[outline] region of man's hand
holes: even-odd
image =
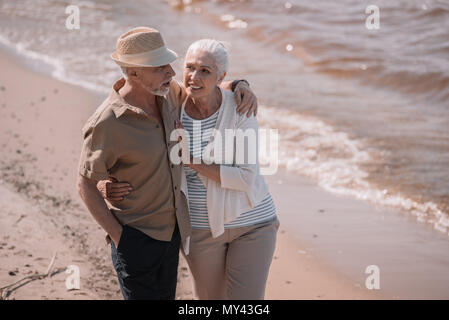
[[[126,182],[119,182],[114,178],[110,176],[109,180],[99,180],[96,186],[101,193],[102,197],[110,201],[119,201],[123,200],[125,195],[129,194],[132,190],[132,186]]]
[[[255,95],[246,82],[240,80],[236,86],[234,93],[235,99],[236,99],[237,107],[236,111],[241,115],[247,112],[247,117],[250,117],[252,114],[257,115],[257,107],[258,109],[257,99]]]
[[[114,234],[110,233],[109,236],[112,240],[113,241],[116,248],[118,247],[123,230],[123,228],[121,225],[118,231],[117,229],[117,232],[114,232]]]
[[[111,212],[107,206],[101,194],[97,188],[98,181],[79,175],[77,182],[78,191],[80,195],[86,206],[94,218],[105,231],[109,234],[111,238],[117,246],[121,236],[122,231],[122,227],[120,223],[117,219]]]

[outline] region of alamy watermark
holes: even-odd
[[[80,288],[80,270],[78,266],[76,265],[68,265],[65,272],[71,275],[66,278],[65,286],[66,285],[67,290],[79,290]]]
[[[374,289],[379,290],[380,288],[380,270],[378,266],[376,265],[368,265],[365,270],[365,274],[369,274],[365,281],[365,285],[367,289],[372,290]]]
[[[380,29],[380,10],[378,6],[374,5],[370,5],[366,7],[365,12],[365,13],[370,15],[365,19],[365,25],[368,30],[376,30]]]
[[[70,5],[66,7],[65,12],[65,13],[69,15],[66,19],[65,25],[68,30],[80,29],[80,10],[78,6],[74,5]]]
[[[243,129],[225,129],[224,133],[214,128],[209,138],[208,138],[210,131],[201,132],[201,121],[197,120],[193,122],[192,138],[188,131],[182,129],[177,129],[172,131],[170,137],[170,141],[179,141],[170,151],[169,157],[171,162],[177,165],[181,163],[188,164],[198,164],[202,162],[206,164],[239,165],[243,166],[248,165],[259,165],[260,174],[265,175],[274,175],[277,171],[279,162],[278,155],[279,135],[277,129],[255,129],[251,128]],[[201,153],[201,146],[205,139],[209,141]],[[190,144],[191,138],[193,149],[193,156],[191,159]]]

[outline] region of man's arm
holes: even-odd
[[[97,181],[87,178],[81,175],[78,175],[78,180],[77,184],[79,193],[86,206],[94,218],[100,225],[109,235],[114,242],[115,245],[118,246],[122,231],[122,226],[118,221],[112,214],[106,204],[101,194],[96,187]]]
[[[257,98],[254,93],[250,88],[248,82],[245,80],[240,80],[242,81],[234,80],[237,82],[234,86],[234,91],[233,88],[233,81],[223,81],[220,86],[223,89],[229,91],[234,92],[234,96],[237,104],[237,108],[236,111],[241,115],[247,112],[246,116],[249,117],[253,114],[256,116],[258,107]]]
[[[221,88],[225,90],[233,92],[232,91],[232,85],[233,81],[222,81],[222,83],[220,85]]]

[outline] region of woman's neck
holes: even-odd
[[[192,114],[193,117],[197,119],[203,119],[208,117],[215,113],[220,107],[222,98],[220,89],[217,86],[210,95],[204,97],[196,98],[189,98],[191,103],[187,102],[186,107],[188,113]]]

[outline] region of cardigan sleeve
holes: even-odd
[[[234,161],[233,165],[220,165],[220,171],[221,187],[245,192],[249,194],[254,185],[256,178],[259,173],[258,154],[258,126],[257,119],[253,116],[248,118],[245,113],[244,115],[238,117],[235,133],[234,142]]]

